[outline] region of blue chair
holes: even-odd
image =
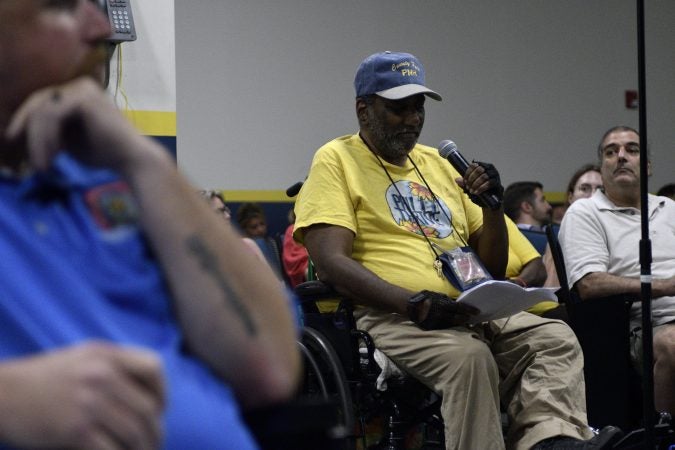
[[[547,238],[545,231],[530,230],[524,229],[519,229],[521,232],[530,242],[541,255],[545,254],[546,247],[548,243]]]

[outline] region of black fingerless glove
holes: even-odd
[[[472,161],[482,167],[489,179],[488,184],[489,182],[490,188],[484,193],[494,195],[499,200],[499,204],[492,209],[498,209],[503,203],[503,197],[504,189],[501,183],[499,173],[493,164],[479,161]],[[469,197],[474,203],[483,208],[489,208],[490,206],[484,203],[480,197],[474,194],[471,194],[465,191]]]
[[[423,290],[411,297],[408,301],[407,311],[409,318],[423,330],[431,330],[447,328],[454,325],[453,320],[457,312],[458,307],[456,302],[443,294],[427,290]],[[426,317],[421,321],[419,317],[419,312],[422,304],[429,299],[430,308]]]

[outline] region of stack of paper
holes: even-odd
[[[471,305],[480,310],[479,314],[471,317],[468,323],[473,324],[506,317],[522,311],[540,302],[548,300],[558,302],[555,294],[556,288],[523,288],[511,282],[494,280],[489,280],[474,287],[464,292],[458,297],[457,301]]]

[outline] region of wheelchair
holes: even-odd
[[[413,378],[405,375],[385,378],[380,363],[385,367],[385,373],[399,370],[377,350],[370,335],[365,331],[357,329],[351,303],[339,297],[330,287],[319,281],[308,281],[296,287],[295,292],[302,306],[304,326],[299,344],[305,363],[305,370],[301,397],[320,399],[333,402],[337,410],[337,425],[332,432],[341,443],[337,448],[347,450],[364,450],[445,449],[443,423],[440,413],[440,396]],[[381,388],[386,381],[386,390]]]

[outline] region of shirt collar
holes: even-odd
[[[631,207],[616,206],[602,191],[598,190],[592,195],[591,199],[600,210],[627,211],[635,211],[640,212],[637,208]],[[648,207],[650,218],[656,210],[664,206],[665,200],[653,195],[648,194]]]
[[[0,180],[12,180],[18,184],[18,194],[23,196],[41,192],[64,192],[74,190],[82,190],[118,179],[114,172],[104,169],[91,168],[80,163],[66,153],[60,153],[54,160],[51,167],[47,171],[41,172],[31,171],[21,176],[5,171],[0,173]]]

